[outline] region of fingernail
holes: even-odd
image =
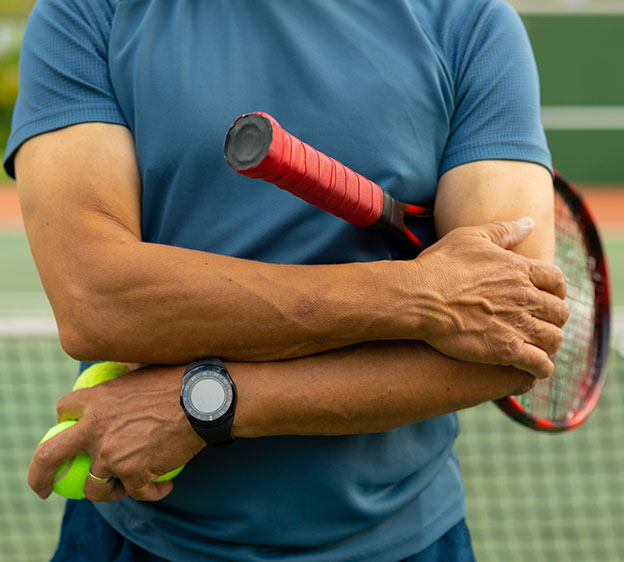
[[[534,224],[534,220],[530,217],[526,216],[513,222],[516,224],[522,227],[532,227]]]

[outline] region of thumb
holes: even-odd
[[[517,246],[527,238],[532,231],[535,223],[531,217],[526,216],[518,220],[512,221],[491,223],[483,226],[483,234],[491,241],[501,247],[507,249],[511,249]]]

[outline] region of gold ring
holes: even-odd
[[[96,476],[89,470],[88,474],[88,478],[97,484],[101,485],[106,484],[112,479],[112,476],[107,478],[101,478]]]

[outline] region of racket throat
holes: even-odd
[[[383,203],[381,215],[376,222],[370,226],[381,231],[391,244],[391,251],[394,259],[412,259],[417,256],[424,247],[421,241],[417,238],[415,234],[408,229],[405,223],[406,217],[410,212],[411,205],[395,199],[385,191],[383,193]]]

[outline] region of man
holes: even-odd
[[[567,312],[562,274],[551,264],[554,243],[550,162],[540,124],[536,72],[526,36],[516,15],[504,2],[412,1],[186,1],[40,0],[27,26],[21,62],[21,85],[5,166],[16,175],[31,248],[57,320],[62,344],[71,356],[87,361],[108,359],[152,365],[117,380],[64,396],[58,404],[59,418],[82,418],[78,424],[36,449],[28,482],[41,497],[49,496],[51,476],[61,460],[86,450],[93,460],[83,502],[69,502],[56,560],[203,560],[374,561],[472,559],[454,440],[457,430],[456,410],[526,389],[553,370],[548,355],[558,348]],[[237,114],[266,110],[292,132],[390,190],[399,199],[435,205],[435,229],[441,240],[412,261],[390,261],[391,247],[377,233],[356,229],[268,185],[236,177],[223,161],[223,136]],[[218,427],[195,416],[183,398],[196,368],[232,394],[230,414]],[[188,462],[174,482],[153,483],[153,478]],[[430,221],[415,227],[429,244],[437,235]]]

